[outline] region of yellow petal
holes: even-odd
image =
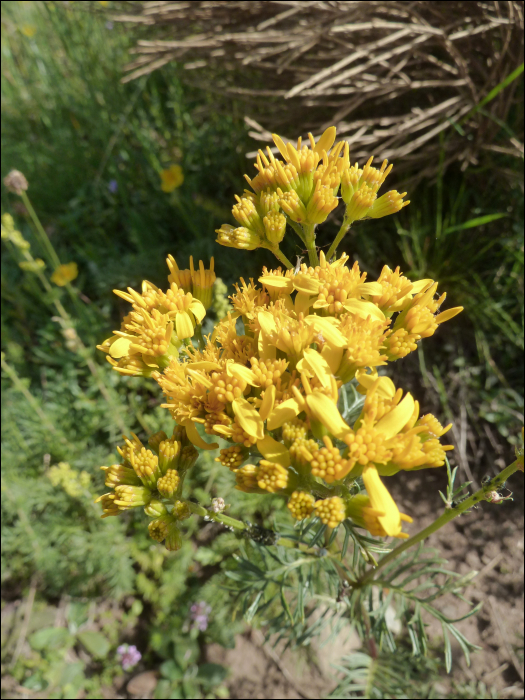
[[[311,295],[315,295],[319,293],[320,284],[318,280],[314,279],[303,273],[301,273],[296,275],[293,279],[293,286],[296,290],[304,292]]]
[[[368,390],[373,388],[379,377],[379,382],[376,390],[379,396],[390,399],[395,395],[396,389],[394,384],[391,379],[385,376],[378,377],[377,372],[373,372],[372,374],[366,374],[366,371],[362,370],[358,370],[356,374],[356,378],[361,386]]]
[[[257,386],[259,385],[255,374],[252,370],[242,365],[233,362],[229,362],[226,367],[227,373],[229,376],[234,377],[251,385],[252,386]]]
[[[295,298],[294,309],[297,314],[303,314],[308,313],[309,308],[312,304],[312,296],[299,290]]]
[[[365,487],[370,498],[370,503],[372,508],[385,514],[377,517],[380,523],[387,535],[397,537],[401,531],[401,519],[399,511],[393,499],[381,480],[376,469],[373,465],[367,465],[363,471],[362,476]]]
[[[346,310],[359,316],[365,319],[369,316],[380,321],[385,321],[385,315],[374,303],[355,299],[350,299],[343,305]]]
[[[176,314],[175,320],[176,330],[177,337],[182,340],[192,337],[194,333],[194,327],[190,317],[188,313],[184,311]]]
[[[130,346],[133,341],[129,338],[120,337],[114,342],[110,345],[109,352],[110,356],[116,359],[119,359],[129,354],[130,354]]]
[[[359,293],[374,296],[383,296],[383,289],[382,285],[378,282],[366,282],[357,286],[357,290]]]
[[[181,424],[185,427],[187,435],[192,444],[202,449],[207,450],[213,450],[219,447],[219,443],[207,443],[200,435],[197,430],[196,426],[194,422],[188,420]]]
[[[267,420],[267,426],[268,430],[273,430],[282,426],[284,423],[289,421],[296,417],[301,411],[300,405],[296,399],[292,398],[285,401],[274,408]]]
[[[153,367],[158,368],[157,358],[155,356],[147,355],[143,353],[142,355],[142,359],[145,364],[150,367]]]
[[[201,384],[208,389],[210,389],[214,386],[212,381],[205,375],[193,369],[193,367],[187,367],[186,370],[186,374],[190,376],[194,381]]]
[[[335,404],[331,401],[329,397],[315,390],[311,395],[306,396],[306,402],[309,409],[313,416],[329,430],[331,434],[341,439],[345,434],[349,432],[349,427],[344,421]]]
[[[323,348],[321,353],[322,357],[326,360],[332,374],[336,374],[342,360],[344,351],[342,348],[331,347],[329,344],[325,344]]]
[[[414,282],[413,282],[411,291],[409,292],[413,295],[427,290],[435,281],[431,279],[424,279]]]
[[[329,387],[331,383],[331,379],[332,373],[327,361],[319,352],[310,348],[304,349],[303,358],[309,367],[324,387]]]
[[[388,439],[398,434],[405,426],[413,415],[415,404],[414,400],[410,393],[407,393],[403,400],[391,411],[384,416],[374,427],[384,435]]]
[[[268,312],[264,311],[259,312],[257,317],[263,333],[270,335],[274,333],[277,329],[277,325],[274,316]]]
[[[332,146],[335,140],[336,136],[336,126],[331,126],[326,129],[315,146],[314,151],[320,154],[324,151],[328,152]]]
[[[193,362],[185,366],[185,370],[190,369],[198,371],[215,371],[221,369],[221,365],[217,363],[210,361],[196,361],[198,362]]]
[[[275,275],[265,275],[258,278],[258,281],[269,289],[272,289],[280,292],[289,293],[293,292],[293,281],[289,278],[282,277]]]
[[[288,160],[288,153],[287,148],[281,137],[276,134],[272,134],[272,138],[275,144],[279,150],[281,154],[286,161]]]
[[[334,323],[335,319],[330,319],[330,317],[322,317],[315,315],[311,315],[304,319],[305,323],[312,326],[317,332],[321,333],[325,341],[336,347],[345,347],[347,342],[346,339],[338,329]]]
[[[262,440],[258,440],[257,447],[260,453],[269,461],[279,464],[285,468],[291,465],[290,454],[287,448],[281,443],[275,440],[270,435],[266,434]]]
[[[276,393],[276,389],[275,385],[271,385],[265,389],[264,396],[261,405],[259,409],[259,414],[264,422],[268,417],[272,411],[275,403]]]
[[[440,324],[454,317],[463,311],[463,307],[455,307],[447,310],[439,314],[435,317],[436,323]]]
[[[239,423],[243,429],[249,435],[258,439],[258,440],[264,438],[264,423],[258,412],[248,401],[243,398],[238,398],[233,401],[232,406],[234,413],[237,418]]]
[[[206,314],[205,308],[201,301],[197,299],[193,299],[189,307],[190,310],[193,314],[199,323],[201,323]]]

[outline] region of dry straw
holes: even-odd
[[[515,80],[480,109],[480,103],[523,63],[523,4],[519,2],[351,2],[347,1],[281,2],[241,2],[145,2],[120,4],[127,13],[115,15],[113,20],[140,25],[141,37],[133,50],[138,57],[126,66],[125,82],[151,72],[174,60],[183,65],[187,82],[244,100],[252,137],[267,142],[272,131],[295,133],[297,123],[318,135],[330,124],[336,124],[339,134],[351,143],[353,158],[361,159],[370,154],[404,163],[402,167],[430,177],[436,172],[442,142],[446,145],[443,166],[458,160],[464,168],[477,162],[482,150],[497,150],[522,158],[524,145],[508,134],[502,138],[500,123],[506,119],[518,84]]]

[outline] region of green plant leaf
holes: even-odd
[[[219,664],[211,663],[204,663],[199,666],[197,676],[196,675],[197,680],[210,686],[217,685],[224,681],[224,680],[228,674],[228,669]]]
[[[79,632],[77,636],[78,639],[88,652],[88,653],[97,658],[103,658],[107,656],[110,648],[110,644],[107,638],[99,632],[95,631],[85,630],[86,631]]]
[[[29,638],[29,642],[32,648],[37,651],[62,649],[72,645],[74,638],[67,629],[61,628],[49,627],[34,632]]]

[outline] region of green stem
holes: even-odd
[[[25,191],[21,191],[21,196],[22,200],[39,235],[42,244],[45,249],[54,268],[55,269],[59,267],[61,263],[37,215]]]
[[[55,270],[60,267],[61,263],[59,258],[31,203],[31,202],[25,191],[21,191],[21,198],[27,210],[44,247]],[[73,302],[80,309],[81,313],[83,310],[77,295],[73,290],[73,289],[68,281],[65,286]]]
[[[195,327],[195,336],[197,339],[199,346],[199,350],[204,350],[205,346],[205,342],[202,333],[202,326],[199,322]]]
[[[373,581],[375,576],[378,571],[395,559],[401,554],[416,544],[427,538],[442,527],[474,506],[479,502],[486,499],[486,494],[497,489],[515,472],[520,468],[517,460],[508,466],[498,475],[467,499],[458,504],[456,507],[448,509],[429,526],[405,541],[380,560],[377,566],[366,573],[363,577],[353,584],[355,588],[359,588]]]
[[[291,269],[294,267],[293,265],[283,253],[277,245],[274,249],[274,247],[270,248],[270,249],[279,260],[287,269]]]
[[[300,225],[292,220],[288,217],[285,218],[287,218],[287,222],[295,232],[304,244],[306,244],[306,242],[303,231]]]
[[[348,231],[352,222],[347,220],[346,211],[343,220],[343,222],[337,235],[335,239],[330,247],[326,257],[329,262],[336,252],[338,246]]]
[[[185,501],[192,513],[204,517],[208,517],[209,519],[229,527],[232,527],[239,530],[246,530],[247,526],[243,522],[226,515],[214,512],[203,507],[191,501]]]
[[[305,244],[308,252],[309,260],[311,266],[315,267],[319,265],[319,261],[317,252],[315,244],[315,224],[305,224],[304,226]]]

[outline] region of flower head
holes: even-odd
[[[182,185],[184,181],[184,176],[183,171],[180,165],[172,165],[168,168],[160,171],[161,187],[162,191],[169,194]]]
[[[78,275],[78,267],[76,262],[70,262],[72,263],[62,264],[56,269],[51,276],[51,281],[58,286],[64,286],[75,279]]]

